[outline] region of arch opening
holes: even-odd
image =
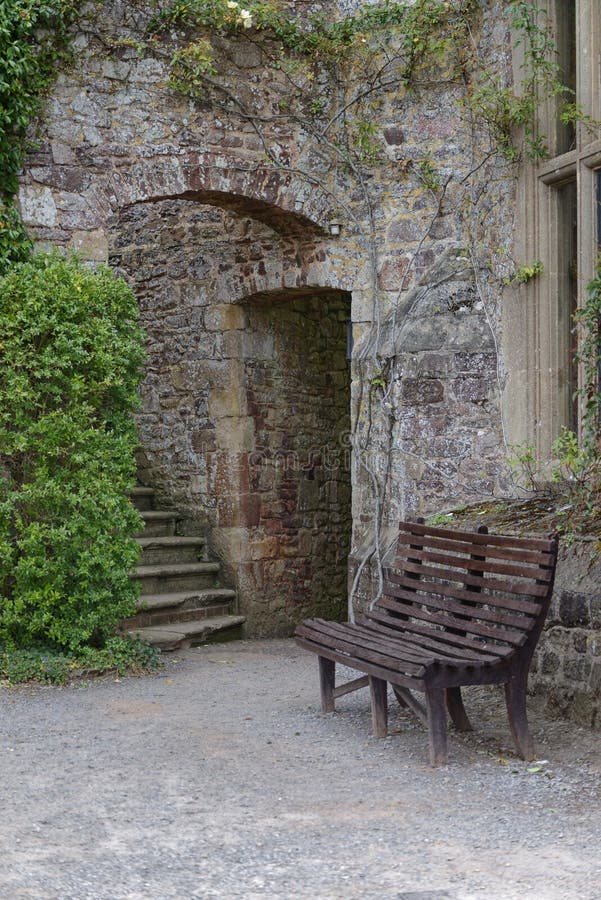
[[[184,511],[193,522],[205,526],[213,549],[224,563],[225,582],[237,588],[241,612],[247,616],[249,634],[288,634],[306,614],[345,615],[348,559],[351,533],[350,410],[350,363],[347,357],[347,324],[350,314],[350,293],[328,286],[324,265],[324,287],[308,286],[299,245],[276,234],[270,226],[231,211],[178,198],[130,206],[122,211],[111,237],[111,261],[130,280],[140,300],[149,353],[142,408],[138,417],[144,462],[143,480],[157,488],[162,501]],[[320,272],[312,268],[310,281],[319,279]]]
[[[239,579],[241,597],[260,598],[260,606],[254,617],[256,633],[289,633],[297,623],[310,614],[340,619],[346,616],[348,565],[351,538],[350,371],[347,343],[347,324],[350,314],[350,295],[344,291],[301,288],[297,291],[273,292],[248,298],[243,304],[246,315],[247,349],[243,373],[249,444],[240,454],[241,526],[249,531],[245,558],[240,560]]]

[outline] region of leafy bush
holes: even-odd
[[[138,559],[138,548],[132,536],[141,526],[139,515],[127,497],[135,477],[136,430],[132,419],[143,362],[142,333],[136,323],[137,305],[131,289],[105,267],[93,272],[76,259],[43,253],[12,268],[0,281],[0,642],[7,648],[28,647],[38,642],[73,651],[85,645],[103,647],[120,619],[134,612],[136,588],[127,575]]]
[[[116,671],[120,676],[128,672],[144,672],[156,669],[159,665],[160,652],[146,642],[117,637],[107,640],[105,648],[99,649],[88,647],[82,648],[75,656],[58,652],[52,648],[38,647],[6,651],[0,650],[0,681],[6,681],[12,684],[35,681],[45,683],[62,684],[68,681],[70,675],[91,670],[99,674],[109,671]]]

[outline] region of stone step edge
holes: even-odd
[[[162,577],[168,578],[186,575],[219,573],[220,569],[220,564],[216,562],[200,562],[196,563],[191,563],[139,566],[130,574],[130,578],[137,580],[145,578]]]
[[[155,494],[155,489],[153,488],[141,485],[138,485],[130,490],[129,493],[132,496],[151,496]]]
[[[140,595],[137,600],[136,606],[139,612],[154,611],[163,608],[167,609],[176,607],[188,601],[196,600],[202,605],[209,605],[211,601],[219,601],[228,602],[236,598],[236,591],[226,588],[209,588],[200,590],[173,592],[162,594],[156,594]]]
[[[164,536],[136,537],[135,540],[143,549],[153,549],[203,546],[206,544],[206,538],[201,536],[186,536],[172,535],[170,536]]]
[[[216,633],[244,624],[245,616],[228,615],[184,623],[165,626],[149,626],[128,630],[128,634],[132,637],[147,641],[163,650],[173,650],[189,644],[192,640],[210,636]]]
[[[180,518],[180,513],[176,510],[141,510],[139,513],[141,518],[150,522],[157,521],[167,521]]]

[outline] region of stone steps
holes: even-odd
[[[162,594],[141,595],[138,599],[138,613],[128,620],[128,628],[137,627],[156,626],[187,621],[191,621],[229,614],[231,605],[235,602],[236,596],[234,591],[224,588],[213,588],[202,590],[177,592]]]
[[[150,537],[143,537],[136,539],[142,550],[142,555],[140,561],[140,566],[152,566],[173,563],[188,563],[205,561],[206,545],[206,539],[201,536],[176,536]]]
[[[132,579],[142,581],[142,592],[147,594],[185,590],[192,590],[196,588],[208,588],[214,585],[216,577],[220,571],[220,563],[208,562],[200,562],[198,563],[189,563],[140,566],[131,575]]]
[[[176,531],[176,525],[179,517],[177,511],[171,510],[146,510],[142,509],[140,514],[144,522],[144,528],[143,533],[144,537],[149,537],[174,536]]]
[[[144,521],[144,529],[136,539],[142,550],[140,562],[130,578],[141,582],[141,594],[137,603],[137,613],[122,623],[122,627],[131,635],[145,640],[165,651],[187,647],[207,641],[229,640],[241,636],[244,617],[234,614],[236,595],[233,590],[219,586],[220,563],[207,559],[207,544],[204,535],[183,535],[177,533],[181,516],[176,510],[156,510],[154,489],[140,485],[132,491],[131,496]]]
[[[208,619],[183,623],[133,629],[128,632],[132,635],[148,641],[163,651],[168,651],[185,648],[207,642],[209,639],[229,640],[241,637],[245,617],[236,615],[213,616]]]
[[[130,495],[138,510],[140,511],[153,509],[154,497],[155,492],[154,489],[139,485],[133,488]]]

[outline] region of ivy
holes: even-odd
[[[502,156],[515,161],[521,156],[515,135],[521,130],[523,151],[530,160],[547,156],[546,138],[538,130],[538,110],[545,99],[558,98],[558,112],[563,122],[586,121],[592,127],[596,124],[586,117],[563,84],[552,35],[543,10],[532,0],[513,0],[508,4],[510,24],[523,51],[522,80],[513,87],[502,82],[485,61],[474,56],[472,25],[482,6],[473,0],[458,0],[454,3],[437,0],[417,0],[412,4],[382,0],[331,23],[324,15],[296,16],[275,0],[173,0],[152,19],[148,28],[151,46],[178,29],[189,38],[172,56],[172,86],[182,93],[196,98],[206,96],[210,83],[206,77],[218,75],[214,37],[245,37],[260,43],[273,68],[285,67],[291,59],[300,58],[338,74],[341,66],[349,66],[376,45],[395,43],[396,52],[404,55],[404,70],[398,82],[411,87],[417,70],[429,60],[440,65],[452,58],[455,75],[465,78],[469,86],[467,104],[473,113],[487,124]],[[364,151],[364,135],[359,131],[359,161],[375,163],[378,156]],[[308,102],[313,113],[320,114],[326,105],[318,96]]]
[[[580,331],[580,338],[576,360],[583,367],[583,385],[579,392],[583,402],[583,418],[584,444],[593,452],[599,452],[601,448],[601,265],[600,263],[596,276],[588,285],[586,302],[575,314],[575,322]]]
[[[40,109],[43,99],[54,80],[58,66],[68,55],[69,31],[77,17],[80,0],[0,0],[0,275],[11,265],[26,258],[32,248],[17,213],[15,203],[19,175],[29,148],[28,128]]]
[[[588,285],[586,302],[575,312],[574,319],[580,338],[575,359],[582,369],[582,385],[577,392],[582,405],[582,420],[581,437],[566,428],[554,443],[552,448],[559,463],[553,473],[553,478],[568,501],[561,510],[562,528],[570,540],[576,534],[586,530],[591,523],[601,520],[601,261],[596,276]]]

